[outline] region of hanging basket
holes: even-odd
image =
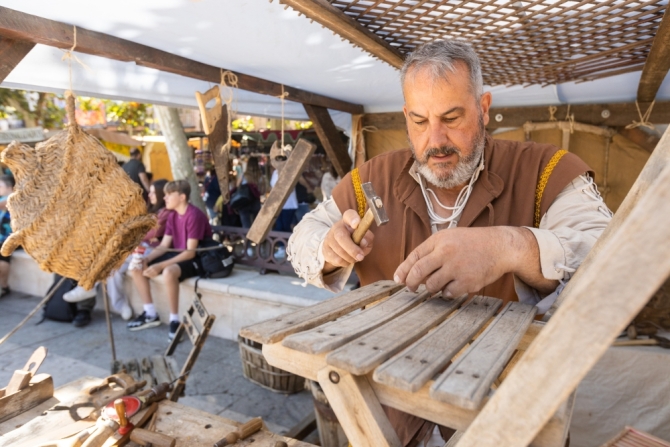
[[[114,156],[93,137],[84,132],[76,123],[74,112],[74,95],[67,95],[68,128],[33,148],[13,142],[1,153],[1,160],[13,171],[16,181],[15,191],[8,199],[13,234],[4,242],[0,251],[6,257],[20,246],[35,259],[42,270],[77,280],[82,287],[90,290],[97,281],[106,279],[126,258],[156,223],[155,217],[147,214],[140,187],[133,182],[118,165]]]

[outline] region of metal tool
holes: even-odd
[[[214,444],[214,447],[222,447],[236,443],[239,440],[244,439],[260,430],[263,426],[263,422],[261,417],[256,417],[247,422],[239,427],[237,430],[230,433],[224,438]]]
[[[365,234],[371,226],[373,221],[375,221],[378,227],[388,223],[389,219],[381,199],[375,192],[370,181],[361,185],[364,194],[368,205],[368,208],[357,228],[352,234],[352,238],[355,244],[359,245]]]

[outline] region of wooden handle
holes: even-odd
[[[98,427],[86,440],[82,445],[82,447],[102,447],[109,437],[117,430],[119,425],[115,421],[107,420],[98,426]]]
[[[125,427],[128,423],[128,420],[126,414],[126,408],[125,401],[122,399],[116,399],[114,402],[114,406],[118,417],[119,419],[119,423],[121,427]]]
[[[204,93],[196,92],[196,98],[201,115],[204,130],[206,134],[210,134],[213,130],[216,123],[221,117],[222,113],[220,93],[219,86],[215,86]],[[206,105],[211,99],[215,99],[216,103],[211,109],[206,109]]]
[[[374,216],[372,211],[369,208],[364,215],[361,221],[358,226],[353,233],[352,236],[353,242],[359,245],[364,236],[371,226],[374,220]]]
[[[245,423],[242,426],[241,425],[237,431],[239,435],[239,439],[244,439],[249,436],[258,431],[262,428],[263,422],[261,417],[256,417]]]
[[[153,446],[158,447],[174,447],[176,442],[175,438],[173,438],[164,434],[151,431],[139,428],[135,428],[130,435],[130,440],[135,443],[142,445],[145,445],[149,443]]]

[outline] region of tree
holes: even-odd
[[[64,108],[57,105],[56,101],[63,101],[62,97],[51,93],[35,92],[30,92],[22,90],[0,89],[0,118],[4,118],[13,116],[24,121],[25,127],[34,127],[41,126],[48,129],[57,129],[62,128],[64,120],[66,114]]]

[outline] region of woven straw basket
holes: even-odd
[[[67,98],[68,128],[33,148],[13,142],[1,153],[1,160],[13,171],[16,181],[15,191],[8,200],[13,232],[3,245],[0,252],[6,257],[20,246],[36,260],[42,270],[77,280],[82,288],[91,289],[97,281],[106,279],[112,271],[118,268],[156,222],[155,217],[147,214],[140,187],[134,183],[118,165],[114,156],[93,137],[84,132],[76,123],[74,116],[74,97],[70,93]]]

